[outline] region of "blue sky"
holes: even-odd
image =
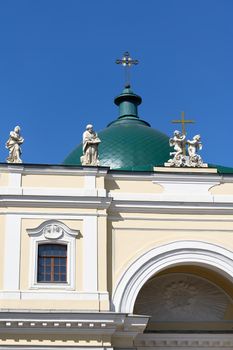
[[[24,141],[22,159],[27,163],[60,164],[75,146],[80,143],[83,131],[87,123],[92,123],[98,132],[118,115],[117,107],[113,103],[114,97],[121,92],[124,84],[123,68],[115,64],[116,58],[121,58],[123,53],[128,50],[133,58],[139,59],[140,64],[131,70],[132,89],[143,98],[143,103],[139,109],[140,117],[149,122],[152,127],[171,135],[175,127],[170,120],[179,117],[182,110],[186,112],[187,118],[195,119],[196,123],[187,128],[189,138],[198,133],[202,135],[203,149],[201,154],[204,160],[211,163],[233,166],[232,146],[233,130],[233,0],[136,0],[132,1],[94,0],[0,0],[0,7],[0,161],[4,162],[7,156],[5,145],[9,132],[16,125],[21,125]]]

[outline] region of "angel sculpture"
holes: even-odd
[[[199,167],[202,166],[202,160],[201,156],[197,154],[197,151],[202,149],[201,136],[199,135],[195,135],[193,138],[193,140],[187,140],[188,148],[189,162],[189,166]]]
[[[174,135],[173,137],[169,139],[169,145],[172,147],[174,147],[174,151],[176,152],[170,152],[170,156],[172,156],[174,157],[168,160],[169,166],[183,166],[183,164],[185,161],[185,159],[183,155],[183,151],[185,142],[186,135],[182,134],[180,131],[176,130],[174,131]]]

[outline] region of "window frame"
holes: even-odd
[[[38,249],[37,254],[37,260],[38,258],[37,265],[37,283],[63,283],[67,283],[67,271],[68,273],[67,266],[67,244],[63,244],[56,242],[50,243],[52,242],[45,242],[47,243],[42,243],[38,244],[37,249]],[[61,258],[65,259],[65,274],[65,281],[60,280],[58,281],[55,280],[55,269],[56,265],[55,260],[56,258],[60,259]],[[61,247],[65,247],[64,252],[65,250],[65,256],[52,254],[47,256],[45,254],[44,256],[39,254],[40,248],[44,247],[46,246],[53,246],[59,249]],[[45,278],[45,280],[39,280],[40,261],[41,262],[45,260],[43,259],[48,259],[49,257],[50,261],[50,270],[47,274],[46,270],[43,274],[44,275],[48,275],[50,276],[50,280],[48,282]],[[45,268],[48,266],[46,265],[43,267]],[[58,277],[60,275],[59,271],[58,273]]]
[[[61,289],[74,290],[76,282],[75,280],[76,270],[76,238],[80,238],[80,230],[72,230],[63,223],[59,221],[55,220],[48,220],[40,224],[37,228],[31,229],[27,229],[27,232],[30,238],[30,258],[29,281],[29,289]],[[47,244],[62,244],[67,246],[67,278],[66,282],[38,282],[37,278],[38,272],[38,246],[41,244]],[[54,236],[49,237],[49,235],[45,231],[54,225],[60,229],[60,233]]]

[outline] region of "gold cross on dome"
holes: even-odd
[[[135,60],[131,58],[129,52],[125,52],[122,58],[123,59],[118,59],[116,60],[116,64],[120,64],[124,67],[125,73],[125,87],[128,88],[130,87],[130,68],[132,65],[136,65],[140,62],[137,60]]]
[[[189,120],[185,119],[185,113],[183,110],[181,113],[181,119],[179,120],[172,120],[172,123],[181,123],[182,127],[182,134],[185,135],[186,135],[185,123],[186,124],[191,123],[195,123],[195,121],[193,120]],[[183,146],[183,155],[185,155],[186,154],[185,145],[186,144],[184,141]]]

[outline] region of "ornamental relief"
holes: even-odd
[[[28,234],[33,237],[44,236],[45,239],[52,240],[56,240],[61,238],[65,235],[67,235],[74,238],[79,236],[81,231],[77,230],[73,230],[68,227],[63,223],[59,221],[55,220],[49,220],[44,222],[36,228],[32,229],[27,229]]]
[[[48,239],[58,239],[62,237],[64,232],[61,226],[60,226],[56,224],[49,224],[51,225],[47,225],[43,230],[44,237]]]
[[[180,273],[174,273],[156,277],[155,277],[146,283],[139,293],[135,303],[134,312],[138,314],[151,315],[150,322],[187,322],[206,322],[213,321],[217,322],[223,320],[227,308],[229,304],[232,304],[232,300],[216,285],[205,279],[190,274]]]

